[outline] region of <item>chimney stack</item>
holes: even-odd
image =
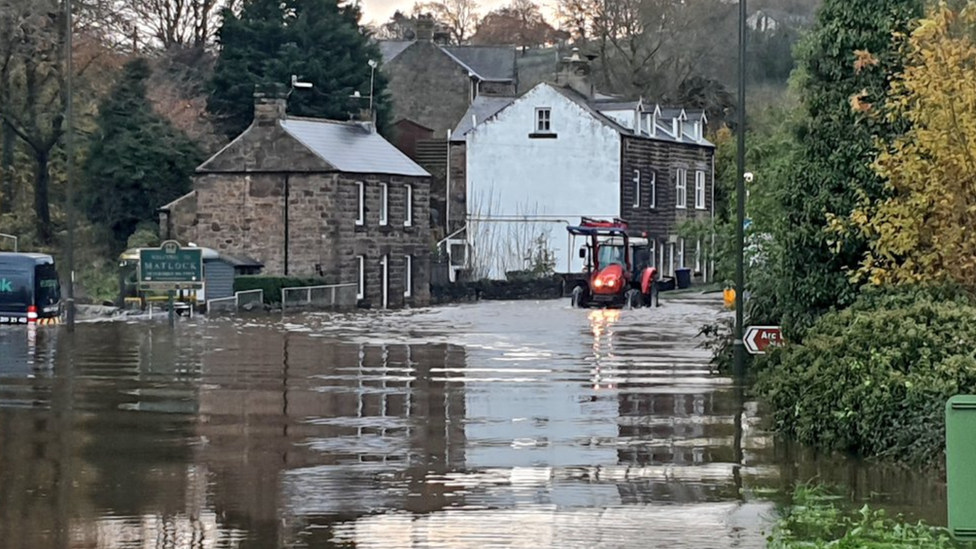
[[[424,14],[422,14],[417,17],[415,37],[417,41],[432,42],[434,37],[434,28],[435,24],[432,16]]]
[[[359,114],[359,121],[360,125],[366,129],[371,133],[376,133],[376,126],[375,113],[369,109],[360,109]]]
[[[591,100],[595,98],[595,88],[590,78],[591,62],[590,56],[586,56],[586,59],[581,57],[579,48],[573,47],[571,56],[563,58],[559,64],[556,75],[556,84],[571,88],[578,93]]]
[[[256,86],[254,96],[254,124],[261,126],[268,126],[275,125],[279,120],[283,120],[286,116],[287,104],[287,93],[284,85],[278,84],[271,85]]]

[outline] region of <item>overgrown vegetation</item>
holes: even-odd
[[[282,289],[286,288],[325,285],[325,281],[321,279],[301,277],[289,277],[257,275],[253,276],[237,276],[234,281],[234,291],[262,290],[264,302],[270,305],[281,305]]]
[[[958,547],[945,529],[928,526],[921,522],[909,523],[898,517],[890,517],[883,510],[873,509],[866,504],[853,513],[837,506],[840,499],[836,492],[819,486],[812,487],[800,486],[795,489],[791,503],[769,537],[767,547],[771,549],[817,549],[821,548],[852,549],[947,549]]]
[[[868,291],[850,308],[825,315],[811,327],[802,343],[776,349],[756,364],[761,368],[756,389],[770,403],[776,428],[798,440],[825,449],[847,450],[861,455],[900,460],[917,465],[941,465],[945,444],[944,405],[949,396],[976,391],[976,302],[952,287],[910,287]]]

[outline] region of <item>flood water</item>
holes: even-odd
[[[665,301],[659,310],[587,311],[569,309],[567,301],[491,302],[392,313],[318,314],[180,320],[174,332],[162,321],[80,323],[73,335],[58,327],[0,329],[0,548],[69,548],[470,548],[763,547],[778,493],[809,479],[851,486],[856,497],[937,524],[945,525],[945,487],[935,477],[798,450],[764,432],[763,411],[727,378],[709,372],[707,351],[698,348],[697,328],[725,314],[716,300],[690,297]]]

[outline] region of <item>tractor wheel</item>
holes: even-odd
[[[573,290],[571,299],[571,303],[573,307],[585,308],[588,304],[587,293],[586,289],[582,286],[576,286]]]

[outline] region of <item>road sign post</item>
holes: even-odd
[[[976,453],[976,395],[958,395],[949,399],[946,405],[946,468],[948,519],[948,525],[951,535],[959,541],[968,542],[976,541],[976,470],[972,467],[973,457]]]
[[[784,343],[780,326],[750,326],[743,337],[743,342],[747,351],[752,355],[765,354],[768,347],[779,346]]]
[[[140,290],[163,291],[168,292],[169,314],[170,325],[175,324],[175,310],[174,293],[178,290],[202,288],[204,284],[202,250],[198,248],[182,248],[177,241],[164,241],[159,248],[146,248],[139,251],[139,262],[138,277]]]

